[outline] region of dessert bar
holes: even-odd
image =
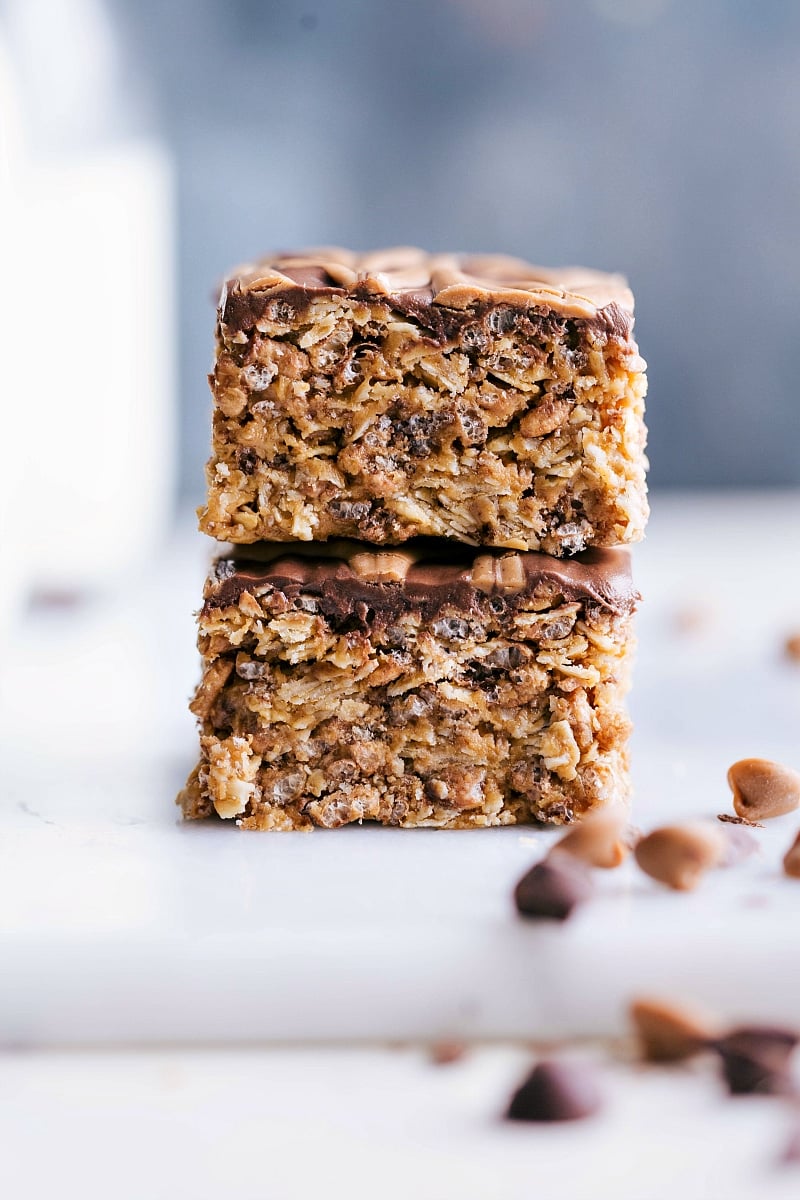
[[[628,721],[624,706],[633,636],[631,619],[636,600],[626,550],[591,550],[566,561],[535,553],[493,552],[422,539],[388,552],[357,542],[261,546],[220,557],[207,580],[198,626],[204,673],[191,707],[201,726],[201,759],[179,800],[186,817],[230,817],[249,829],[296,829],[369,820],[397,826],[469,827],[542,820],[563,824],[595,807],[626,800]]]
[[[633,339],[633,298],[622,277],[581,269],[548,270],[508,257],[433,255],[409,248],[362,255],[331,249],[277,257],[241,268],[224,285],[218,313],[216,362],[211,379],[214,405],[212,457],[207,467],[208,497],[199,522],[205,534],[235,543],[352,538],[393,546],[420,535],[567,556],[589,547],[615,546],[640,540],[647,517],[643,411],[646,368]]]

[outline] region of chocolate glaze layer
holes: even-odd
[[[331,542],[323,546],[300,542],[287,550],[287,544],[263,544],[247,548],[247,554],[233,554],[218,559],[206,584],[204,612],[236,605],[242,594],[272,586],[293,599],[302,594],[316,599],[323,614],[338,620],[354,615],[370,623],[375,620],[394,620],[404,612],[414,612],[427,621],[446,611],[468,614],[476,612],[488,596],[499,596],[512,607],[545,586],[553,589],[566,600],[593,604],[619,615],[628,615],[635,609],[639,596],[632,583],[629,552],[619,549],[594,549],[561,561],[540,553],[479,552],[434,539],[419,539],[398,550],[382,551],[394,560],[406,560],[405,578],[388,582],[362,578],[350,564],[355,555],[376,554],[376,548],[356,542]],[[473,570],[478,560],[519,558],[525,581],[512,591],[496,583],[478,586],[473,582]]]
[[[251,330],[261,318],[281,320],[281,303],[301,312],[316,298],[327,296],[382,303],[416,321],[438,341],[443,342],[467,321],[482,317],[489,309],[506,306],[519,310],[552,313],[572,319],[615,339],[629,340],[633,326],[633,297],[623,277],[582,268],[547,269],[505,256],[430,255],[416,248],[397,248],[358,255],[337,247],[291,254],[279,254],[240,268],[223,285],[219,309],[220,324],[230,333]]]

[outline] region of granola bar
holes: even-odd
[[[210,380],[214,399],[212,456],[207,468],[208,497],[199,522],[204,533],[236,543],[352,538],[393,545],[419,535],[448,537],[467,543],[571,555],[591,546],[616,546],[641,539],[648,513],[645,488],[644,367],[633,338],[633,297],[622,278],[582,269],[547,270],[507,257],[432,255],[411,248],[360,255],[335,249],[274,258],[238,269],[223,288],[218,314],[216,363]]]
[[[258,547],[259,559],[235,555],[218,559],[207,581],[198,626],[204,673],[191,706],[200,724],[201,759],[178,800],[187,818],[219,815],[249,829],[331,828],[366,819],[397,826],[475,827],[531,821],[568,822],[587,811],[628,797],[627,743],[629,725],[624,705],[632,640],[632,614],[636,601],[625,550],[593,550],[566,561],[535,553],[479,552],[447,543],[421,541],[388,552],[355,542]]]

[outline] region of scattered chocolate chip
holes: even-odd
[[[794,1091],[789,1067],[791,1056],[798,1042],[798,1035],[793,1031],[779,1027],[759,1026],[746,1026],[734,1030],[712,1043],[714,1049],[720,1054],[725,1081],[732,1095],[758,1094],[765,1095],[787,1095]]]
[[[619,867],[631,850],[631,841],[627,832],[627,813],[619,808],[611,808],[588,815],[565,834],[554,847],[554,851],[565,852],[591,866],[608,869]]]
[[[642,838],[635,847],[634,854],[639,867],[653,878],[674,889],[686,891],[695,889],[707,870],[721,865],[725,857],[726,841],[723,831],[712,825],[699,822],[691,822],[684,825],[666,826],[656,830]]]
[[[784,815],[800,807],[800,774],[789,767],[765,759],[751,758],[738,761],[730,767],[727,777],[729,785],[733,793],[733,807],[738,815],[749,819],[764,820]]]
[[[561,920],[568,918],[577,906],[589,899],[593,891],[591,876],[584,865],[569,855],[552,853],[545,861],[538,863],[522,877],[515,888],[514,897],[517,909],[523,916]]]
[[[686,1060],[703,1050],[718,1032],[713,1019],[701,1011],[685,1005],[678,1005],[665,1001],[643,998],[632,1002],[630,1009],[630,1015],[637,1034],[643,1058],[647,1061],[664,1063]]]
[[[796,837],[783,859],[783,866],[785,874],[791,877],[800,879],[800,831]]]
[[[531,1122],[548,1122],[567,1121],[587,1118],[597,1112],[602,1106],[602,1095],[594,1073],[586,1065],[568,1062],[544,1061],[536,1066],[528,1077],[512,1096],[506,1115],[509,1120]]]
[[[734,825],[745,826],[751,828],[764,828],[764,823],[732,814],[724,813],[719,813],[716,818],[721,822]]]
[[[449,1065],[458,1061],[465,1057],[468,1048],[465,1042],[457,1040],[442,1040],[434,1043],[430,1046],[430,1057],[432,1062],[437,1065]]]

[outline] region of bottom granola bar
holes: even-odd
[[[434,542],[413,543],[398,551],[379,552],[355,542],[319,546],[262,546],[259,558],[240,556],[218,559],[207,582],[198,625],[204,673],[191,706],[200,723],[201,758],[178,799],[186,818],[219,815],[249,829],[298,829],[370,820],[396,826],[477,827],[541,820],[562,823],[629,794],[625,702],[636,596],[625,550],[592,551],[563,562],[537,553],[479,552]]]

